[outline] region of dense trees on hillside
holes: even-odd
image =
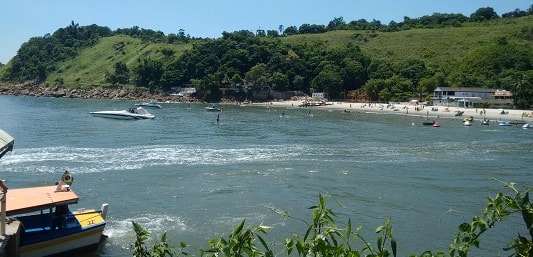
[[[109,28],[93,25],[81,27],[73,22],[68,27],[59,29],[51,35],[48,34],[43,37],[34,37],[21,46],[17,54],[10,62],[11,65],[5,74],[2,79],[7,81],[44,80],[50,71],[56,69],[56,65],[60,62],[75,57],[81,49],[91,46],[97,43],[99,38],[108,36],[112,33]]]
[[[156,43],[171,44],[191,44],[193,48],[177,56],[173,50],[163,49],[164,59],[153,58],[149,55],[141,57],[129,66],[122,62],[118,62],[110,68],[103,83],[114,85],[132,85],[149,89],[169,91],[174,86],[197,87],[198,97],[208,101],[217,101],[225,94],[241,99],[249,98],[254,90],[267,88],[277,91],[325,92],[332,99],[345,98],[348,91],[359,90],[369,96],[372,101],[399,101],[414,97],[425,99],[437,86],[492,87],[513,91],[517,97],[516,103],[522,108],[533,104],[533,52],[530,44],[524,45],[509,37],[501,37],[495,42],[479,47],[464,58],[456,70],[452,72],[441,67],[428,67],[423,60],[415,59],[388,61],[370,58],[355,43],[350,42],[333,47],[324,42],[318,41],[287,44],[280,40],[280,36],[321,33],[334,30],[396,31],[417,28],[437,28],[449,26],[460,26],[466,22],[481,22],[493,19],[501,19],[491,7],[479,9],[469,17],[459,14],[435,14],[414,19],[407,17],[401,22],[392,22],[386,26],[375,20],[371,21],[361,20],[347,22],[341,17],[335,18],[326,25],[303,24],[299,26],[280,27],[276,30],[223,32],[219,39],[206,39],[192,38],[183,31],[166,36],[163,32],[135,27],[113,31],[108,28],[95,25],[81,26],[72,22],[68,27],[59,29],[51,35],[32,38],[21,46],[17,54],[6,67],[1,79],[5,81],[45,80],[48,74],[57,69],[59,63],[73,58],[83,49],[95,45],[100,38],[119,34],[141,39],[144,44]],[[513,37],[530,42],[533,40],[533,27],[525,27]],[[516,10],[501,17],[516,17],[533,14],[533,7],[525,11]]]

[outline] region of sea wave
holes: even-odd
[[[65,169],[83,173],[103,172],[115,170],[130,170],[153,166],[186,165],[222,165],[230,163],[248,163],[273,160],[283,160],[302,153],[302,146],[288,146],[284,145],[258,146],[239,148],[205,148],[180,145],[154,145],[152,146],[139,146],[124,148],[76,148],[64,146],[58,147],[32,148],[21,148],[3,158],[0,166],[3,171],[10,172],[35,173],[47,173]]]
[[[480,142],[472,142],[468,144],[450,143],[441,141],[417,145],[381,145],[377,144],[367,145],[363,144],[348,147],[312,145],[308,144],[280,145],[251,145],[238,148],[211,148],[188,145],[164,145],[136,146],[124,148],[78,148],[65,146],[37,148],[19,148],[15,151],[5,156],[0,164],[0,169],[6,172],[23,173],[53,173],[65,169],[81,173],[89,173],[106,172],[116,170],[127,170],[140,169],[153,166],[161,166],[184,165],[188,166],[203,165],[221,165],[246,163],[277,162],[316,162],[379,163],[408,163],[435,160],[437,153],[439,158],[445,160],[449,159],[460,160],[475,155],[482,161],[490,161],[492,157],[490,153],[494,151],[502,151],[502,145],[497,149],[493,149]]]
[[[133,232],[132,220],[138,224],[144,229],[152,234],[157,236],[170,231],[187,231],[189,228],[182,219],[174,214],[170,215],[164,214],[144,213],[140,213],[133,217],[126,219],[117,219],[113,217],[107,221],[107,224],[104,233],[108,238],[107,243],[112,245],[123,246],[132,245],[135,240],[135,235]],[[158,238],[152,238],[153,241]]]

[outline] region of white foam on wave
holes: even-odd
[[[139,146],[124,148],[82,148],[64,147],[24,148],[4,157],[0,166],[3,171],[29,173],[50,173],[65,169],[79,173],[88,173],[103,172],[115,170],[130,170],[153,166],[186,165],[222,165],[230,163],[248,163],[260,161],[283,160],[301,154],[301,147],[297,146],[278,145],[264,146],[255,146],[240,148],[223,148],[217,149],[178,145],[155,145],[151,146]]]
[[[415,146],[368,144],[356,145],[344,148],[315,145],[258,145],[244,146],[240,148],[209,148],[187,145],[162,145],[138,146],[123,148],[78,148],[65,146],[38,148],[19,148],[11,154],[4,156],[0,165],[1,171],[20,173],[54,173],[65,169],[78,173],[94,173],[118,170],[131,170],[154,166],[161,166],[184,165],[190,166],[199,165],[222,165],[244,163],[297,161],[302,163],[311,162],[327,162],[331,161],[353,163],[409,163],[435,159],[435,153],[439,153],[439,158],[460,158],[464,156],[469,156],[480,150],[474,145],[462,145],[439,142],[432,142]]]
[[[108,236],[108,242],[114,245],[121,246],[132,245],[135,240],[135,235],[132,223],[133,220],[145,230],[150,232],[152,236],[151,241],[155,240],[159,240],[162,234],[174,230],[180,230],[185,231],[190,229],[188,227],[180,218],[173,215],[146,213],[144,213],[129,219],[119,220],[112,218],[108,220],[104,233],[104,234]]]

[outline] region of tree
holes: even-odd
[[[484,8],[480,8],[470,16],[470,19],[473,21],[482,22],[480,21],[485,21],[497,18],[499,17],[492,7],[486,7]]]
[[[249,71],[245,73],[245,78],[248,83],[251,83],[257,85],[262,85],[266,84],[267,80],[267,79],[270,75],[267,69],[267,65],[263,63],[259,63],[252,67]]]
[[[259,37],[265,37],[266,35],[266,34],[265,30],[261,29],[257,29],[259,30],[256,30],[256,36]]]
[[[298,28],[295,26],[290,26],[288,27],[283,31],[283,35],[287,36],[299,34]]]
[[[421,98],[430,94],[438,87],[449,87],[450,85],[445,76],[442,72],[437,72],[437,73],[430,77],[425,77],[421,78],[418,84],[417,90],[415,93],[415,95]]]
[[[298,30],[300,34],[315,34],[322,33],[326,32],[326,29],[324,25],[310,24],[302,24],[299,28]]]
[[[327,26],[328,30],[336,30],[343,29],[344,25],[346,25],[346,24],[343,19],[343,17],[335,17],[334,19],[329,22]]]
[[[200,84],[197,88],[197,96],[204,101],[209,102],[219,102],[222,96],[222,92],[220,91],[219,82],[213,73],[201,79]]]
[[[136,74],[135,83],[136,86],[145,87],[149,88],[151,92],[154,92],[155,90],[160,84],[161,77],[163,73],[163,65],[161,61],[150,59],[141,59],[138,63],[135,69]]]
[[[323,92],[327,94],[329,98],[338,99],[342,97],[342,90],[343,82],[341,78],[341,74],[338,72],[339,68],[332,64],[327,64],[324,68],[312,81],[312,87],[315,92]]]
[[[521,77],[515,79],[512,90],[514,98],[514,102],[519,108],[523,109],[527,109],[533,106],[533,71],[529,71],[523,73]]]
[[[412,59],[400,62],[397,66],[397,73],[404,78],[405,78],[411,81],[408,83],[412,85],[403,87],[405,89],[412,90],[403,93],[399,100],[404,100],[405,97],[410,97],[415,96],[421,98],[423,94],[424,89],[419,86],[419,82],[421,78],[425,76],[427,72],[424,61]],[[398,93],[394,94],[398,96]]]
[[[270,82],[272,86],[272,89],[278,91],[284,91],[288,90],[289,81],[287,75],[280,72],[274,72],[272,75],[271,79],[270,77]]]
[[[109,82],[113,85],[122,84],[128,84],[129,82],[129,70],[126,65],[122,62],[116,62],[114,68],[114,73],[108,75],[107,80]]]
[[[279,35],[278,31],[274,30],[267,30],[267,34],[265,34],[269,37],[278,37]]]

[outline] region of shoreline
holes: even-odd
[[[287,100],[282,101],[255,102],[251,104],[255,106],[278,107],[309,108],[326,110],[332,109],[349,112],[366,112],[383,113],[405,115],[430,119],[435,120],[442,118],[463,119],[467,117],[471,117],[475,120],[506,121],[520,123],[533,123],[533,110],[465,108],[438,106],[434,106],[414,105],[407,102],[395,103],[391,105],[375,103],[345,102],[330,102],[326,105],[306,107],[298,107],[302,104],[303,100]],[[163,94],[151,94],[145,91],[133,90],[119,87],[115,88],[107,88],[93,87],[82,89],[58,87],[47,87],[35,82],[31,81],[20,84],[12,85],[0,84],[0,95],[21,95],[39,97],[58,97],[90,99],[131,100],[143,101],[152,100],[156,100],[159,102],[202,102],[197,99],[191,98],[180,98]],[[456,110],[465,112],[459,116],[455,116]],[[231,101],[222,101],[221,104],[226,104],[237,103]]]
[[[301,108],[326,110],[331,109],[348,112],[362,113],[367,112],[380,113],[397,114],[425,118],[432,120],[436,120],[442,118],[463,119],[471,116],[475,120],[480,121],[487,119],[491,121],[506,121],[522,123],[533,123],[533,111],[527,110],[523,110],[503,109],[504,115],[501,109],[492,109],[447,107],[445,106],[432,106],[414,105],[407,103],[395,103],[391,108],[391,105],[370,103],[330,102],[332,104],[308,107],[298,107],[303,102],[299,100],[290,100],[288,101],[281,101],[254,103],[252,104],[256,106],[277,107],[284,107]],[[455,116],[457,110],[465,112],[459,116]]]

